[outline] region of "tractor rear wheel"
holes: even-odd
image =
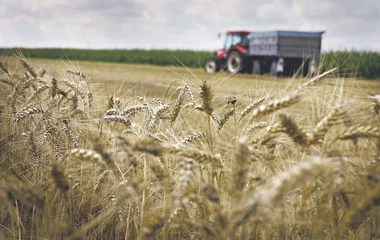
[[[211,74],[212,73],[218,72],[220,70],[216,60],[215,57],[211,57],[209,58],[205,61],[204,68],[206,72]]]
[[[243,58],[242,54],[237,51],[234,51],[230,53],[227,59],[227,68],[229,72],[235,74],[240,72],[243,68]]]

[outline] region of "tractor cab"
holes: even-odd
[[[226,35],[225,41],[224,44],[224,49],[227,53],[229,51],[231,47],[233,47],[237,45],[248,46],[248,40],[247,36],[251,33],[247,31],[228,31]]]
[[[237,52],[245,53],[248,46],[248,36],[250,33],[249,31],[239,30],[234,30],[232,31],[226,31],[225,38],[223,48],[219,49],[215,51],[213,56],[209,58],[205,61],[205,71],[209,73],[217,72],[222,69],[226,69],[226,61],[228,54],[234,50],[239,51]]]

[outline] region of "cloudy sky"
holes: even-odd
[[[91,48],[162,48],[210,50],[221,46],[221,41],[217,37],[218,32],[222,32],[228,29],[245,29],[253,31],[284,30],[326,31],[322,45],[323,50],[352,49],[360,49],[380,51],[380,0],[198,0],[0,0],[0,47],[58,47]]]

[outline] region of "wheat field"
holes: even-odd
[[[200,69],[152,67],[152,66],[29,59],[19,58],[0,58],[0,239],[344,239],[380,239],[380,233],[380,85],[379,81],[369,81],[340,77],[340,69],[335,68],[314,77],[302,78],[276,79],[262,76],[219,74],[207,75]]]

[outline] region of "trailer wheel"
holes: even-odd
[[[207,59],[206,60],[204,66],[204,68],[206,72],[211,74],[212,73],[218,72],[220,70],[215,58],[216,57],[211,57]]]
[[[230,53],[227,59],[227,68],[229,72],[235,74],[240,72],[243,68],[243,58],[242,54],[237,51],[234,51]]]

